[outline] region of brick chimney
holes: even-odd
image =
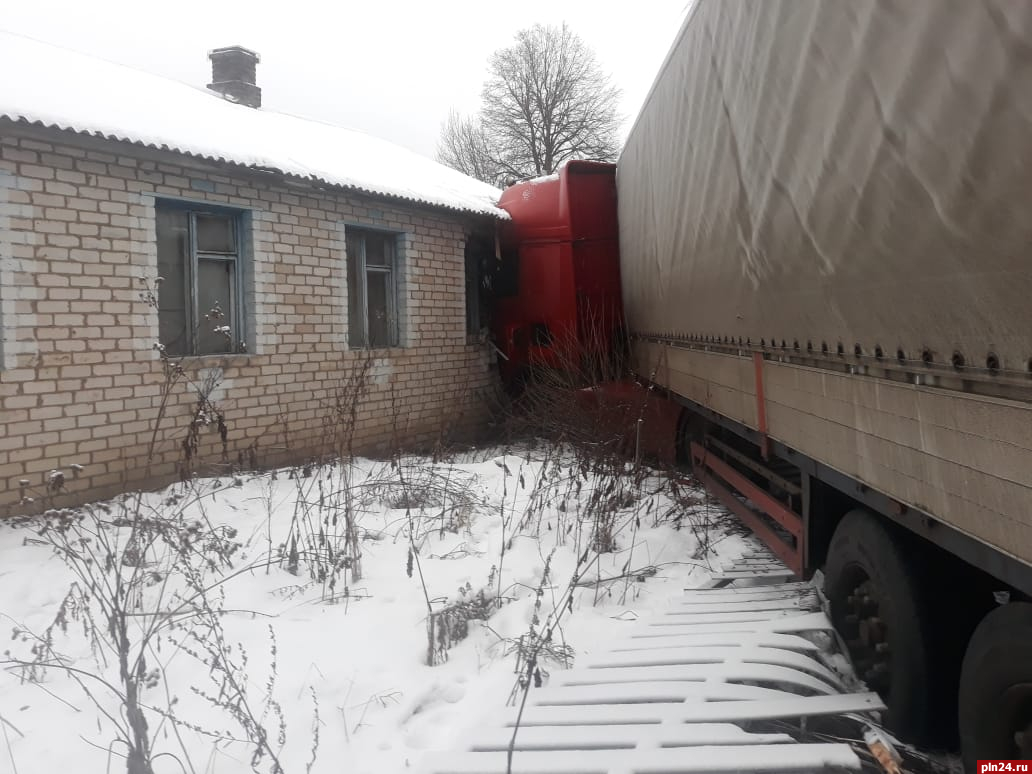
[[[261,89],[256,86],[256,66],[260,59],[257,53],[240,46],[230,46],[215,49],[209,52],[209,58],[212,63],[212,82],[206,87],[229,101],[242,104],[252,108],[261,108]]]

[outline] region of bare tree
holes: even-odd
[[[491,152],[490,141],[478,116],[463,116],[453,109],[442,128],[436,155],[437,161],[470,176],[493,185],[500,185],[502,181],[498,165]]]
[[[554,173],[566,159],[614,160],[619,149],[617,104],[620,93],[600,67],[591,49],[565,24],[560,27],[537,25],[517,32],[515,44],[497,51],[489,59],[489,77],[482,90],[482,106],[476,118],[463,118],[453,112],[444,126],[438,148],[438,160],[470,175],[496,184],[504,177],[526,178]]]

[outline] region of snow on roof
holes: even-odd
[[[509,215],[496,207],[501,191],[401,147],[362,132],[281,113],[231,103],[207,91],[168,79],[9,33],[0,31],[0,72],[8,73],[0,85],[0,117],[109,138],[264,170],[274,170],[290,176],[429,205],[505,218]]]
[[[549,182],[558,181],[560,177],[559,171],[551,174],[528,179],[526,182],[532,185],[537,185]]]

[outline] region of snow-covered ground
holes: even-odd
[[[567,450],[495,449],[441,461],[413,457],[391,463],[357,460],[354,464],[198,481],[156,493],[126,497],[79,520],[50,516],[50,531],[40,538],[38,522],[0,526],[0,614],[10,633],[0,683],[0,769],[23,773],[124,771],[129,718],[118,695],[126,692],[114,643],[121,632],[100,607],[109,599],[123,615],[128,671],[138,677],[155,773],[275,771],[269,753],[255,763],[249,736],[264,733],[284,772],[401,772],[416,764],[423,751],[449,749],[492,708],[504,705],[515,688],[518,643],[552,630],[547,649],[558,658],[567,646],[574,662],[707,577],[707,568],[743,547],[724,513],[685,481],[590,464]],[[428,611],[463,602],[490,615],[468,624],[468,636],[447,649],[445,663],[428,667]],[[348,544],[344,514],[350,506],[361,556]],[[93,551],[94,564],[55,556],[54,542],[81,557]],[[564,667],[559,662],[538,659],[545,673]],[[438,655],[449,637],[434,629]],[[128,540],[136,518],[137,545]]]

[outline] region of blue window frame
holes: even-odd
[[[246,351],[243,309],[242,262],[242,213],[237,210],[159,200],[156,205],[157,254],[160,282],[158,291],[159,339],[169,356],[224,354]]]

